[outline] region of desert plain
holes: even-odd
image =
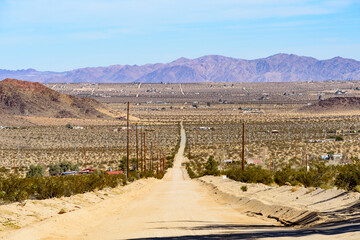
[[[144,177],[114,188],[106,188],[72,196],[40,200],[32,199],[11,203],[4,201],[0,207],[0,236],[4,239],[294,239],[360,239],[359,200],[360,194],[356,191],[338,188],[329,181],[313,186],[288,182],[282,185],[273,182],[268,184],[243,182],[230,179],[231,169],[238,169],[244,156],[245,168],[257,166],[273,177],[276,172],[289,165],[301,169],[323,164],[327,166],[345,166],[358,164],[360,153],[360,112],[359,107],[360,83],[356,81],[337,82],[266,83],[130,84],[46,84],[45,86],[62,94],[95,99],[105,107],[96,111],[110,113],[111,117],[77,117],[64,115],[46,116],[28,113],[14,115],[2,114],[0,123],[4,128],[0,130],[0,166],[4,175],[14,172],[24,177],[30,165],[43,165],[47,171],[49,166],[67,160],[83,168],[87,167],[99,170],[117,169],[126,153],[127,130],[126,113],[128,101],[130,108],[130,125],[129,138],[130,170],[138,170],[136,165],[138,132],[146,133],[147,152],[140,151],[148,161],[148,169],[162,163],[157,155],[165,152],[173,156],[173,162],[161,178]],[[210,157],[216,161],[219,174],[209,175],[204,173]],[[243,155],[242,150],[243,142],[245,147]]]

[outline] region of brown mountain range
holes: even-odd
[[[320,60],[310,57],[299,56],[292,54],[277,54],[270,57],[252,60],[246,60],[214,55],[206,56],[194,59],[181,58],[175,61],[168,63],[147,64],[142,66],[134,65],[116,65],[105,67],[94,67],[82,68],[64,72],[42,72],[32,69],[11,71],[11,70],[0,70],[0,79],[7,78],[16,78],[30,81],[51,82],[64,82],[68,83],[83,82],[114,83],[136,82],[153,83],[165,82],[170,83],[203,82],[278,82],[309,81],[344,80],[360,80],[360,62],[355,60],[338,57],[326,60]]]
[[[103,119],[112,118],[110,111],[102,104],[92,99],[86,98],[81,98],[59,93],[37,82],[22,81],[14,79],[6,79],[0,82],[0,113],[3,115],[38,116],[53,118],[72,118]]]

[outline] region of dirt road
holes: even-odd
[[[291,239],[296,236],[311,236],[318,238],[317,232],[304,233],[287,228],[280,227],[276,222],[255,217],[244,215],[227,205],[215,201],[216,195],[212,194],[198,182],[189,179],[187,174],[181,164],[185,160],[183,154],[186,140],[184,129],[181,129],[181,143],[179,151],[175,158],[174,166],[161,181],[155,181],[143,189],[124,194],[113,199],[109,199],[93,207],[72,212],[57,216],[34,225],[15,231],[12,236],[7,236],[6,239],[132,239],[153,238],[176,239],[238,239],[261,238],[274,238],[283,237]]]

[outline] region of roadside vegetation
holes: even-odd
[[[190,177],[193,178],[201,177],[207,175],[213,175],[215,176],[224,175],[233,180],[246,183],[262,183],[267,185],[271,185],[275,184],[279,186],[289,185],[290,186],[317,187],[328,189],[335,187],[349,191],[355,191],[360,192],[360,168],[359,164],[352,164],[333,166],[328,166],[323,162],[314,163],[307,171],[306,168],[295,168],[290,164],[286,165],[274,172],[272,172],[259,166],[252,164],[246,164],[244,172],[238,161],[229,165],[222,171],[218,170],[218,164],[212,155],[208,160],[205,165],[194,171],[191,162],[186,164],[186,168]]]
[[[23,155],[24,150],[20,148],[20,160],[31,160],[29,168],[25,166],[24,161],[18,162],[21,166],[14,169],[3,167],[0,168],[0,203],[6,203],[26,200],[27,199],[42,199],[64,197],[107,188],[113,188],[118,186],[122,186],[137,179],[153,177],[160,179],[164,176],[168,168],[172,168],[175,155],[180,147],[180,129],[179,125],[163,126],[148,126],[143,132],[147,133],[146,144],[146,155],[144,145],[140,140],[140,130],[139,133],[139,162],[136,159],[134,130],[131,134],[131,153],[129,161],[129,178],[127,179],[125,175],[126,169],[126,156],[119,154],[124,154],[124,149],[113,146],[118,143],[124,144],[124,138],[118,138],[124,136],[123,132],[117,133],[112,131],[109,133],[103,132],[104,128],[92,128],[77,132],[78,136],[81,134],[90,138],[86,141],[96,140],[96,136],[93,131],[97,133],[102,142],[108,142],[105,148],[96,147],[96,142],[87,145],[87,156],[82,148],[77,147],[77,152],[72,155],[80,157],[84,157],[84,161],[75,161],[71,158],[67,158],[63,156],[71,149],[65,149],[60,146],[56,146],[58,139],[47,139],[47,150],[30,148],[26,150],[35,152],[42,151],[41,157],[46,153],[46,158],[39,157],[40,161],[36,161]],[[26,144],[32,146],[45,139],[39,136],[34,140],[35,135],[43,133],[43,129],[29,128],[26,130],[33,135]],[[93,168],[95,171],[80,171],[84,168]],[[10,132],[3,132],[8,137],[12,139]],[[60,136],[62,130],[52,132]],[[59,159],[70,159],[67,161],[55,161]],[[145,166],[144,156],[146,157],[146,171]],[[67,124],[66,129],[72,129]],[[118,171],[112,175],[112,171]],[[3,150],[2,153],[6,152],[8,150]],[[109,162],[104,162],[109,158]],[[112,133],[112,139],[109,137]],[[139,163],[139,169],[136,168]]]

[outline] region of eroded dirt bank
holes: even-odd
[[[240,212],[267,218],[275,219],[285,225],[307,227],[333,221],[355,220],[360,213],[359,204],[360,193],[348,192],[342,190],[334,189],[308,188],[285,186],[281,187],[274,187],[261,184],[248,184],[234,181],[223,177],[206,176],[197,180],[211,191],[217,194],[217,199],[221,202],[229,204]],[[241,186],[247,186],[247,192],[241,190]]]

